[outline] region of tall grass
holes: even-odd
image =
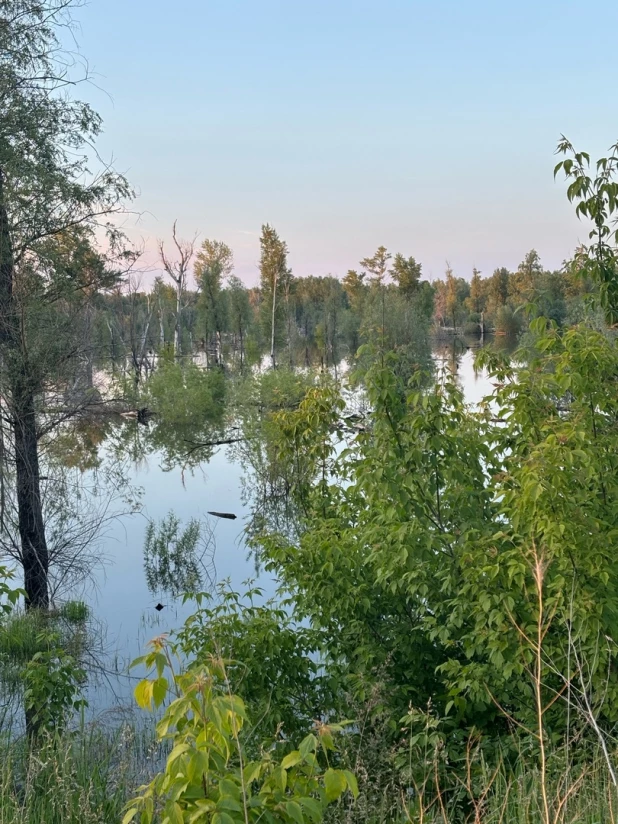
[[[59,737],[49,737],[31,752],[25,740],[0,742],[0,824],[106,824],[117,824],[121,821],[123,807],[136,788],[159,767],[159,756],[148,731],[140,733],[127,723],[112,732],[100,726],[82,727],[79,731]]]
[[[618,793],[610,778],[605,762],[601,760],[595,764],[566,774],[543,779],[540,772],[522,763],[513,775],[504,768],[486,774],[484,783],[476,786],[474,792],[464,784],[450,793],[441,791],[426,795],[421,791],[408,798],[402,793],[399,820],[411,824],[612,824],[618,819]],[[545,793],[548,803],[545,807]]]

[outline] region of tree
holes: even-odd
[[[388,264],[392,256],[390,254],[384,246],[380,246],[372,257],[365,258],[360,263],[361,267],[372,275],[371,281],[372,285],[378,286],[382,285],[388,272]]]
[[[480,271],[474,268],[470,285],[470,294],[466,301],[466,304],[471,312],[476,313],[480,313],[484,311],[486,302],[484,289]]]
[[[388,273],[388,265],[392,256],[390,254],[384,246],[380,246],[372,257],[366,258],[360,261],[360,265],[373,276],[370,279],[371,288],[380,290],[382,311],[381,328],[381,344],[382,350],[384,350],[385,338],[385,325],[386,321],[385,314],[385,279]]]
[[[445,288],[445,313],[448,318],[452,320],[453,330],[455,330],[457,326],[458,300],[457,287],[457,281],[450,266],[447,261]]]
[[[509,283],[511,275],[507,269],[503,267],[494,270],[492,275],[488,282],[488,301],[493,311],[500,307],[505,305],[507,301],[509,293]]]
[[[240,279],[232,275],[228,278],[231,330],[238,340],[240,355],[240,365],[242,369],[244,363],[245,341],[246,335],[251,323],[253,315],[248,292],[244,285]]]
[[[201,294],[200,299],[201,306],[205,312],[206,328],[206,334],[209,338],[214,332],[215,342],[215,362],[219,364],[221,356],[221,336],[223,329],[223,306],[221,296],[222,281],[231,275],[234,268],[232,251],[228,245],[220,241],[205,239],[197,255],[195,265],[195,278]]]
[[[402,254],[397,253],[393,261],[392,272],[392,276],[403,295],[407,298],[412,297],[418,290],[422,272],[422,266],[413,257],[405,258]]]
[[[539,318],[532,329],[540,343],[531,363],[518,355],[512,363],[487,350],[483,360],[496,390],[477,410],[467,407],[455,376],[445,376],[429,389],[398,376],[397,355],[389,353],[383,365],[377,361],[366,377],[370,413],[365,427],[340,450],[331,435],[342,423],[343,399],[328,386],[314,388],[295,409],[281,412],[276,419],[282,433],[278,458],[303,469],[293,488],[302,501],[303,523],[296,540],[268,533],[259,538],[265,565],[294,596],[296,619],[325,634],[325,661],[344,662],[350,688],[365,697],[380,686],[392,718],[400,719],[407,708],[432,706],[443,719],[451,753],[472,727],[495,745],[501,758],[505,750],[498,739],[517,727],[525,741],[537,714],[529,674],[532,632],[542,635],[544,675],[538,686],[547,696],[548,708],[541,723],[555,740],[572,740],[574,723],[582,733],[582,690],[605,729],[612,729],[618,717],[618,651],[611,641],[618,633],[618,549],[615,525],[618,479],[615,469],[618,349],[612,339],[583,325],[563,334]]]
[[[174,220],[172,234],[177,253],[176,259],[172,259],[165,253],[163,240],[158,243],[160,261],[165,271],[175,284],[176,290],[176,302],[174,336],[174,352],[176,356],[180,355],[181,316],[188,275],[194,253],[196,237],[189,241],[179,240],[177,236],[177,222]]]
[[[362,308],[363,302],[367,289],[365,282],[365,273],[360,274],[355,270],[348,270],[342,281],[344,289],[351,307],[358,315],[362,314]]]
[[[67,97],[68,87],[80,78],[70,78],[58,33],[60,26],[67,23],[70,6],[65,0],[0,0],[0,209],[0,343],[4,388],[8,399],[14,446],[16,495],[27,607],[47,608],[49,602],[48,581],[49,558],[41,502],[37,414],[37,401],[46,382],[58,371],[58,348],[64,348],[57,333],[48,339],[56,346],[41,348],[41,317],[52,321],[61,317],[50,308],[81,299],[83,292],[76,270],[59,270],[58,261],[63,233],[75,227],[94,228],[120,207],[130,191],[125,179],[106,166],[92,176],[88,170],[92,159],[91,146],[101,129],[100,117],[86,104]],[[107,227],[112,249],[118,249],[119,234],[112,226]],[[62,363],[70,356],[65,348]]]
[[[533,249],[528,252],[516,271],[510,279],[509,286],[509,294],[517,302],[521,304],[531,302],[534,298],[543,269],[541,263],[540,258],[536,250]]]
[[[574,263],[577,270],[582,277],[591,280],[598,288],[598,302],[604,313],[607,323],[612,326],[618,323],[618,231],[615,227],[615,217],[618,210],[618,142],[610,147],[608,156],[597,160],[595,177],[590,174],[590,155],[586,152],[578,152],[563,134],[555,152],[565,156],[564,160],[559,161],[554,170],[554,178],[562,169],[569,184],[566,194],[570,202],[576,202],[576,216],[590,220],[592,227],[589,232],[590,246],[582,246],[577,250]]]
[[[277,362],[275,357],[277,341],[281,338],[284,319],[283,305],[280,296],[281,292],[289,297],[289,290],[291,279],[291,271],[288,266],[287,259],[288,250],[285,242],[280,239],[275,229],[268,224],[263,224],[260,242],[261,249],[260,264],[260,280],[262,303],[261,311],[262,323],[270,341],[270,354],[271,364],[274,368]]]

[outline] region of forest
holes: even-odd
[[[69,0],[0,0],[0,823],[65,824],[99,822],[250,824],[460,824],[613,822],[618,799],[618,143],[597,161],[561,136],[552,170],[587,237],[558,270],[547,270],[533,248],[514,270],[453,272],[431,280],[413,255],[381,246],[344,272],[295,276],[286,242],[269,222],[260,227],[259,285],[249,288],[235,273],[234,250],[222,240],[186,238],[174,222],[170,241],[159,241],[155,274],[122,229],[135,194],[129,181],[95,152],[103,120],[78,94],[88,69],[68,52],[64,38],[78,8]],[[130,615],[130,643],[108,636],[115,614]],[[218,489],[207,494],[196,482],[209,475]]]

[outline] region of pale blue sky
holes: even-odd
[[[554,149],[561,132],[596,156],[618,138],[618,108],[616,104],[618,5],[614,0],[521,0],[507,3],[500,0],[330,0],[175,0],[93,0],[76,14],[81,23],[80,43],[105,93],[92,89],[87,93],[106,120],[100,148],[106,158],[112,157],[141,193],[136,205],[144,214],[136,231],[153,250],[156,237],[168,238],[174,217],[182,234],[223,239],[234,249],[238,274],[248,283],[256,282],[260,224],[270,221],[289,244],[291,263],[296,274],[343,274],[381,244],[421,260],[426,276],[441,276],[447,258],[457,274],[469,277],[473,265],[488,274],[499,265],[515,267],[529,248],[536,247],[547,267],[558,266],[585,232],[566,201],[563,184],[553,182]]]

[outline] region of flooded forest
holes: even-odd
[[[460,824],[613,822],[618,794],[618,144],[597,161],[563,136],[548,154],[547,169],[582,224],[582,239],[556,268],[531,248],[517,265],[429,273],[415,248],[360,247],[340,271],[294,272],[294,248],[274,222],[261,219],[253,282],[238,270],[236,249],[202,225],[197,235],[179,217],[149,251],[126,229],[136,208],[135,182],[99,157],[103,120],[79,92],[92,81],[74,42],[81,4],[65,0],[0,0],[0,823],[105,822],[247,824]]]

